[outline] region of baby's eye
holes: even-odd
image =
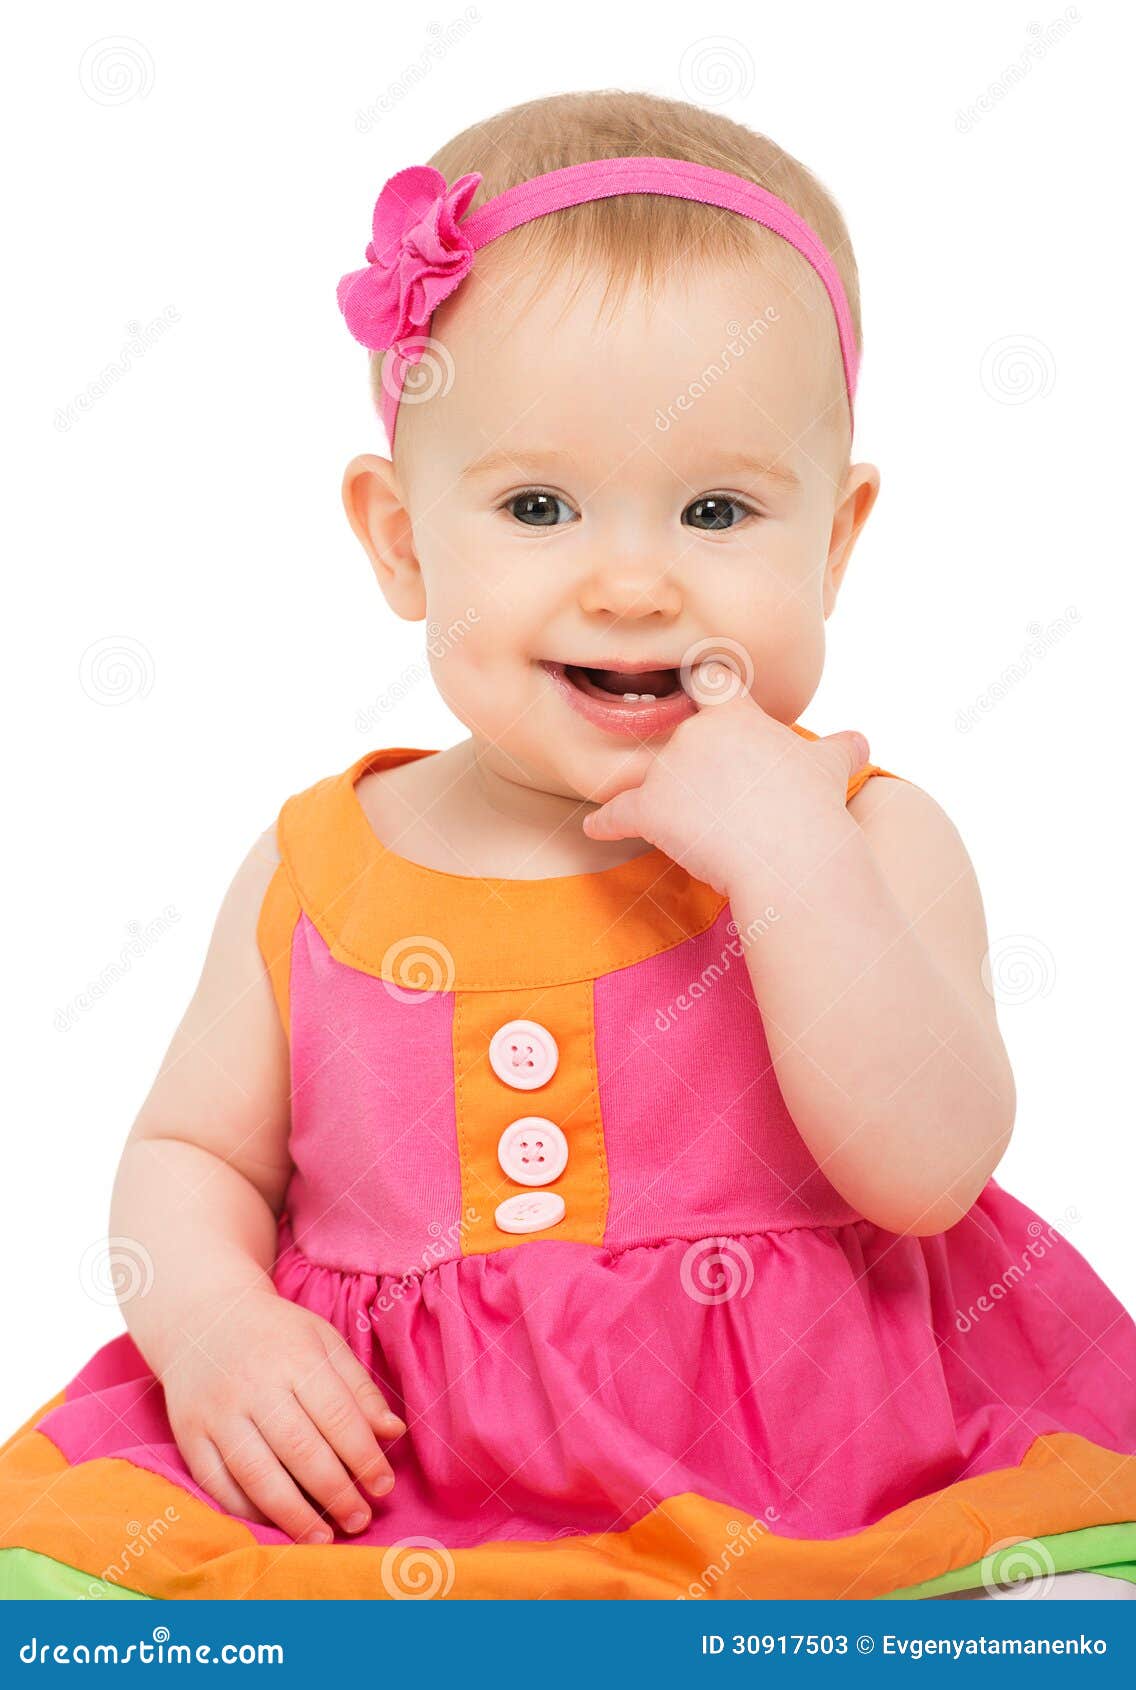
[[[750,507],[738,499],[720,495],[698,497],[683,511],[683,522],[702,531],[719,531],[738,526],[745,516],[755,514]]]
[[[564,521],[574,520],[576,514],[563,498],[547,490],[528,489],[510,497],[505,503],[504,508],[519,521],[531,526],[559,526]],[[558,515],[558,511],[566,512],[566,516],[562,520]]]

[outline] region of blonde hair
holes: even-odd
[[[688,103],[641,92],[602,90],[553,95],[508,108],[471,126],[442,145],[428,161],[449,181],[474,170],[483,176],[469,210],[524,180],[563,167],[606,157],[659,156],[701,164],[737,174],[773,192],[806,220],[828,249],[846,291],[858,350],[862,343],[859,276],[847,227],[836,201],[808,168],[769,138],[715,112]],[[578,258],[609,276],[607,298],[617,303],[634,283],[649,292],[681,259],[690,265],[753,265],[756,258],[795,291],[820,282],[806,260],[784,240],[752,221],[702,203],[653,195],[628,195],[590,201],[534,219],[491,244],[486,253],[508,245],[519,268],[531,264],[538,275],[574,265]],[[383,353],[373,352],[370,363],[372,397],[378,405]],[[835,323],[825,300],[834,360],[841,365]]]

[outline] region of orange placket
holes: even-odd
[[[588,980],[537,989],[456,993],[453,1032],[456,1128],[461,1171],[464,1255],[493,1251],[535,1239],[552,1238],[598,1245],[603,1243],[608,1204],[608,1181],[595,1058],[593,982]],[[567,1205],[563,1219],[545,1231],[518,1235],[499,1230],[493,1215],[501,1201],[530,1190],[509,1177],[498,1161],[498,1142],[508,1125],[525,1116],[541,1116],[554,1122],[568,1139],[568,1163],[558,1178],[542,1189],[558,1193]],[[549,1030],[558,1045],[559,1059],[551,1079],[535,1090],[514,1089],[494,1071],[489,1058],[490,1041],[499,1028],[514,1020],[533,1020]]]

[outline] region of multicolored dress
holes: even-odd
[[[410,863],[378,842],[355,789],[364,773],[432,753],[386,747],[287,799],[276,824],[280,857],[259,912],[258,941],[291,1049],[291,1174],[273,1276],[280,1293],[334,1323],[409,1427],[389,1449],[397,1481],[366,1533],[311,1547],[227,1513],[191,1479],[170,1431],[161,1388],[126,1331],[109,1342],[0,1452],[0,1594],[170,1598],[851,1598],[936,1596],[999,1578],[1000,1557],[1043,1573],[1087,1568],[1136,1583],[1136,1325],[1069,1241],[991,1179],[965,1218],[938,1236],[894,1235],[857,1214],[814,1162],[782,1100],[744,955],[762,932],[739,933],[726,900],[657,849],[602,872],[520,881],[459,876]],[[847,791],[876,776],[898,777],[869,764]]]

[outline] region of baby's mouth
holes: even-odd
[[[542,659],[541,665],[567,705],[580,717],[604,733],[629,736],[645,741],[670,732],[698,708],[683,684],[679,668],[660,665],[615,667],[591,666]]]
[[[587,667],[565,664],[562,670],[572,685],[585,694],[610,702],[614,699],[632,703],[642,699],[659,699],[666,698],[681,690],[679,671],[675,668],[662,668],[642,670],[627,670]]]

